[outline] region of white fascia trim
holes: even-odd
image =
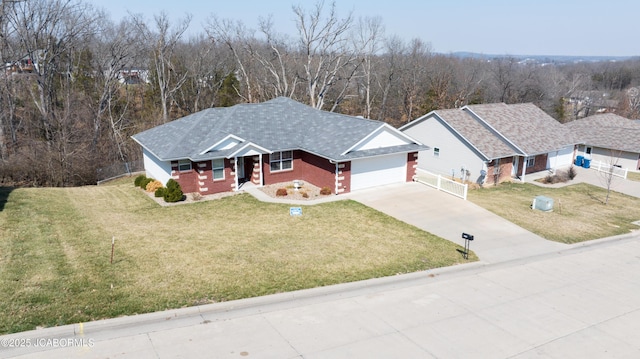
[[[470,112],[476,119],[484,124],[488,127],[504,140],[510,144],[519,151],[520,151],[522,156],[528,156],[528,154],[505,136],[474,112],[468,106],[464,106],[460,109],[462,110],[466,110]]]
[[[483,157],[488,161],[492,160],[485,154],[475,146],[474,146],[472,142],[470,141],[464,136],[459,132],[445,120],[436,113],[432,114],[436,120],[438,120],[446,127],[451,131],[457,134],[468,146],[472,148]]]
[[[152,151],[146,146],[141,143],[135,139],[136,138],[131,137],[134,141],[138,143],[141,147],[151,154],[159,160],[162,161],[172,161],[170,160],[164,159],[159,156]]]
[[[391,132],[392,132],[400,136],[410,142],[420,145],[426,145],[422,143],[421,143],[415,139],[414,139],[408,135],[401,131],[386,123],[382,126],[384,126],[391,130]]]
[[[350,152],[364,142],[370,139],[380,133],[385,129],[390,130],[391,133],[395,134],[411,143],[422,145],[422,143],[420,143],[414,139],[400,131],[385,123],[384,123],[379,127],[377,128],[355,144],[349,148],[345,151],[340,154],[343,156]]]
[[[404,129],[412,127],[422,122],[432,115],[437,115],[436,111],[434,110],[402,126],[398,128],[399,131],[403,131]]]
[[[225,157],[229,159],[236,157],[237,154],[248,147],[253,147],[263,152],[270,154],[274,152],[251,142],[249,142],[244,145],[237,150],[230,154]]]
[[[245,140],[239,137],[232,134],[230,134],[225,137],[211,146],[207,148],[203,151],[199,153],[199,155],[203,155],[219,145],[228,139],[234,139],[238,141],[239,142],[244,142]]]
[[[374,134],[378,131],[384,127],[384,125],[381,125],[373,131],[368,134],[368,135],[364,137],[359,141],[357,142],[352,146],[340,154],[343,156],[350,152],[359,145],[366,141],[367,139],[371,138],[373,134]]]

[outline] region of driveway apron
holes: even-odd
[[[416,182],[410,182],[357,191],[349,194],[350,198],[391,216],[455,243],[464,246],[464,240],[461,236],[463,232],[473,235],[474,239],[470,244],[470,249],[476,253],[482,262],[493,263],[502,262],[567,249],[568,245],[547,240],[528,231],[472,203]]]

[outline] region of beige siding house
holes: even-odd
[[[640,123],[611,113],[594,115],[564,124],[569,130],[580,138],[581,142],[578,148],[577,154],[589,159],[594,162],[601,162],[606,164],[610,164],[633,171],[640,171]]]
[[[549,169],[555,169],[570,166],[573,160],[575,143],[579,143],[567,128],[532,104],[497,104],[470,105],[457,109],[435,110],[417,119],[400,128],[401,131],[430,147],[429,151],[420,151],[418,161],[418,168],[433,173],[461,178],[465,177],[479,183],[492,183],[514,178],[524,181],[526,174]]]

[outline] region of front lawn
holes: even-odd
[[[303,207],[302,217],[290,217],[288,205],[263,203],[245,194],[209,201],[162,208],[134,185],[131,178],[107,185],[76,188],[60,188],[0,189],[0,314],[0,334],[45,327],[229,300],[423,270],[466,262],[457,250],[459,246],[352,201],[342,201]],[[116,238],[114,260],[110,265],[112,238]],[[471,253],[470,260],[478,259]]]
[[[631,171],[627,172],[627,179],[630,180],[636,181],[640,181],[640,172],[634,172]]]
[[[494,187],[490,187],[469,191],[468,196],[469,200],[534,233],[548,239],[564,243],[573,243],[622,234],[640,228],[631,222],[640,220],[640,199],[612,191],[607,205],[604,204],[606,190],[598,187],[582,183],[567,186],[560,188],[543,188],[532,184],[504,183]],[[532,199],[539,194],[554,199],[554,207],[553,212],[544,212],[531,209]]]

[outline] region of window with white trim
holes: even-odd
[[[440,149],[438,148],[434,148],[433,151],[433,156],[435,157],[439,157],[440,151]]]
[[[192,164],[190,160],[186,159],[187,160],[179,160],[178,163],[178,169],[180,172],[189,171],[192,169]]]
[[[293,163],[293,151],[283,151],[281,152],[275,152],[270,155],[270,168],[271,172],[283,171],[292,169]]]
[[[534,167],[535,163],[535,157],[532,157],[527,159],[527,162],[526,166],[527,168]]]
[[[224,159],[214,159],[213,161],[212,159],[212,164],[213,180],[219,180],[224,179]]]

